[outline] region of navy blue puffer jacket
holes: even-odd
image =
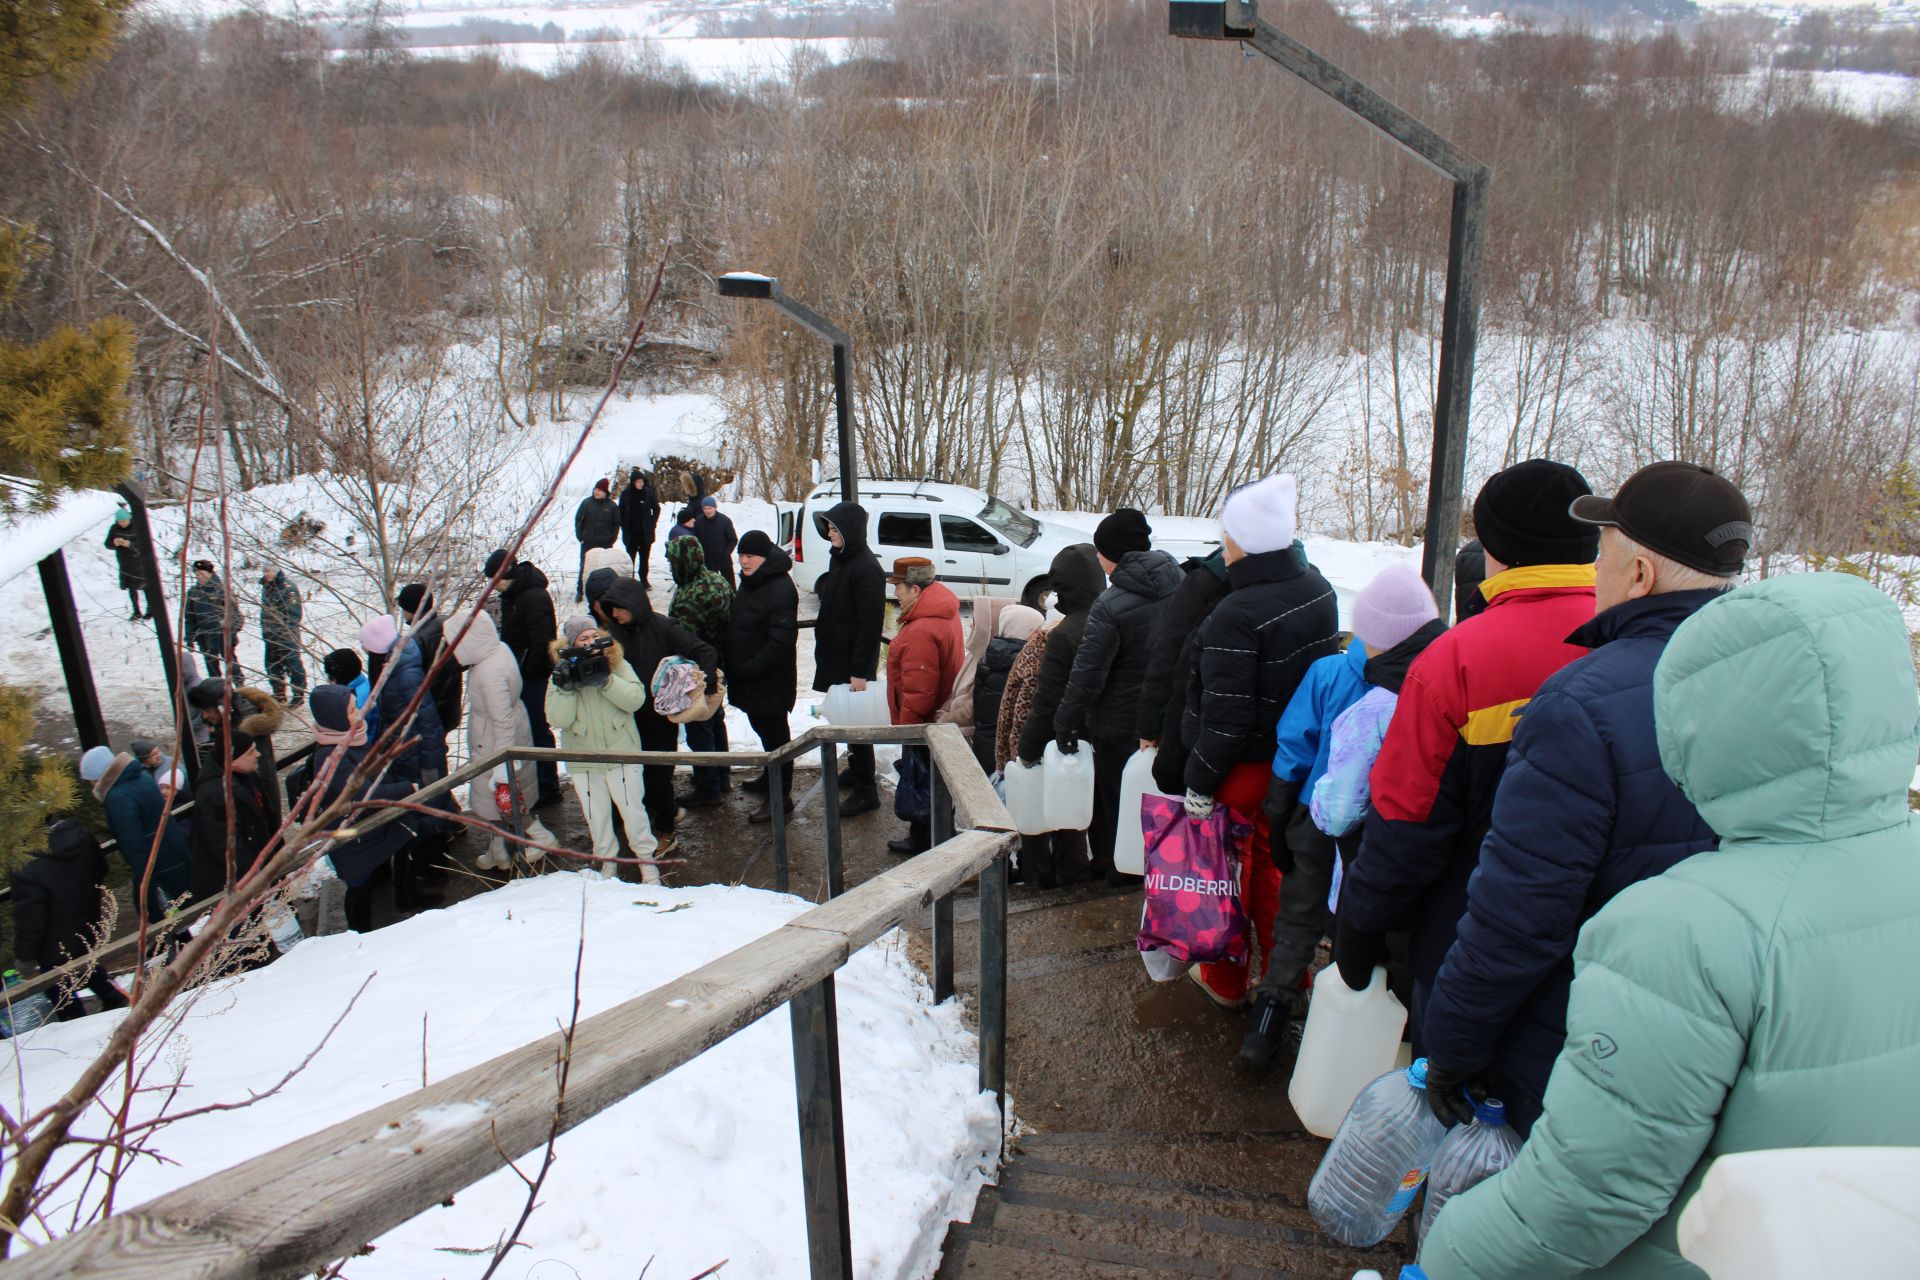
[[[1468,907],[1425,1007],[1424,1047],[1431,1060],[1459,1073],[1492,1068],[1511,1121],[1524,1133],[1538,1116],[1549,1074],[1564,1044],[1573,950],[1581,926],[1621,891],[1717,844],[1716,836],[1662,769],[1655,733],[1652,681],[1656,665],[1678,625],[1722,593],[1703,589],[1643,597],[1604,611],[1567,639],[1595,651],[1551,675],[1523,711],[1493,806],[1492,823],[1468,886]]]

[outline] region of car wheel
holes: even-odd
[[[1052,592],[1050,577],[1043,574],[1030,581],[1026,586],[1020,598],[1020,603],[1045,614],[1046,609],[1046,599]]]

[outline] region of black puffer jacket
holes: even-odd
[[[790,711],[795,701],[798,597],[791,575],[792,559],[776,547],[754,574],[741,576],[739,590],[734,596],[726,634],[725,655],[729,701],[750,714],[775,715]]]
[[[1276,724],[1309,665],[1318,658],[1339,652],[1337,604],[1334,589],[1290,548],[1246,557],[1228,567],[1229,592],[1199,629],[1197,657],[1189,674],[1181,738],[1191,751],[1185,766],[1185,789],[1209,796],[1216,795],[1231,768],[1245,761],[1269,761],[1274,754]]]
[[[224,894],[226,886],[226,861],[229,824],[222,770],[217,767],[204,770],[194,795],[194,817],[189,831],[190,893],[200,903]],[[271,817],[256,775],[236,773],[231,777],[235,816],[233,823],[233,862],[235,883],[250,871],[277,826]]]
[[[618,577],[607,589],[597,607],[637,677],[650,689],[647,702],[635,714],[636,723],[645,729],[670,723],[654,709],[650,685],[660,662],[671,655],[693,659],[707,675],[709,692],[718,685],[719,654],[712,646],[653,609],[643,586],[634,579]],[[615,622],[610,611],[615,605],[630,612],[635,620],[631,625]]]
[[[1187,749],[1182,739],[1187,680],[1197,645],[1197,630],[1228,592],[1223,552],[1217,551],[1208,556],[1189,559],[1182,567],[1184,576],[1159,619],[1152,638],[1150,655],[1137,705],[1136,737],[1159,742],[1153,770],[1157,789],[1175,794],[1183,790]]]
[[[449,733],[458,726],[462,710],[463,692],[462,668],[450,655],[437,673],[433,673],[433,666],[444,642],[444,619],[436,612],[414,621],[413,638],[419,646],[424,666],[430,672],[429,695],[438,712],[443,730]]]
[[[1455,622],[1463,621],[1485,609],[1487,602],[1479,587],[1487,576],[1486,554],[1481,543],[1477,538],[1465,543],[1456,554],[1454,572]]]
[[[589,495],[576,510],[575,528],[577,541],[587,548],[599,548],[612,547],[618,539],[621,531],[621,515],[619,505],[610,497],[603,499]]]
[[[1071,546],[1058,553],[1050,566],[1050,581],[1062,619],[1050,629],[1027,721],[1020,729],[1018,758],[1028,762],[1038,761],[1055,733],[1056,713],[1071,676],[1090,611],[1107,584],[1091,542]]]
[[[821,602],[815,634],[815,691],[824,692],[833,685],[847,683],[853,678],[873,679],[878,668],[886,602],[886,572],[868,545],[868,513],[856,503],[841,502],[823,514],[842,534],[846,546],[830,552],[830,568],[815,586]]]
[[[1026,646],[1027,639],[999,635],[991,640],[976,669],[972,697],[973,726],[972,746],[984,772],[990,775],[995,771],[995,730],[1012,666]]]
[[[554,668],[548,647],[558,633],[555,613],[545,574],[533,563],[521,561],[515,564],[501,584],[500,638],[509,648],[519,665],[524,689],[541,689]]]
[[[651,544],[655,534],[660,510],[660,504],[652,482],[636,470],[630,476],[627,485],[621,490],[618,502],[620,527],[623,541],[629,549],[635,550]],[[636,478],[641,480],[641,488],[635,488],[631,482]]]
[[[1163,551],[1130,551],[1115,567],[1108,586],[1090,610],[1070,679],[1055,716],[1056,738],[1076,738],[1088,736],[1109,741],[1134,739],[1137,710],[1151,654],[1154,629],[1182,580],[1178,564]]]
[[[17,958],[48,969],[87,953],[103,916],[102,892],[107,874],[107,862],[98,840],[77,821],[63,819],[52,824],[47,831],[47,848],[11,877],[15,929],[14,952]]]

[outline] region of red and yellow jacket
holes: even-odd
[[[1365,932],[1413,932],[1412,959],[1416,978],[1431,983],[1448,951],[1466,904],[1466,884],[1477,862],[1518,718],[1545,678],[1588,651],[1567,638],[1595,616],[1594,566],[1561,564],[1511,568],[1480,584],[1488,608],[1440,635],[1410,667],[1370,780],[1372,798],[1360,851],[1346,871],[1338,907],[1343,921]]]

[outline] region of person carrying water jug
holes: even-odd
[[[1719,844],[1623,891],[1580,931],[1565,1041],[1546,1090],[1545,1109],[1513,1165],[1444,1205],[1419,1256],[1431,1280],[1532,1280],[1579,1275],[1701,1277],[1676,1251],[1676,1222],[1717,1156],[1812,1146],[1920,1146],[1920,1109],[1912,1101],[1920,1064],[1920,833],[1907,802],[1920,733],[1910,639],[1900,608],[1865,581],[1839,574],[1799,574],[1765,580],[1714,599],[1677,627],[1653,671],[1653,717],[1661,766],[1719,838]]]
[[[1459,929],[1428,999],[1424,1028],[1429,1067],[1428,1099],[1443,1122],[1465,1122],[1473,1112],[1461,1085],[1501,1098],[1514,1129],[1525,1136],[1539,1112],[1549,1073],[1566,1037],[1565,1010],[1578,929],[1623,889],[1715,844],[1715,834],[1662,770],[1655,738],[1653,684],[1655,667],[1677,627],[1734,585],[1753,536],[1749,503],[1731,483],[1703,467],[1660,461],[1633,474],[1614,497],[1575,499],[1569,513],[1600,528],[1595,617],[1570,636],[1590,652],[1547,679],[1529,704],[1516,732]]]

